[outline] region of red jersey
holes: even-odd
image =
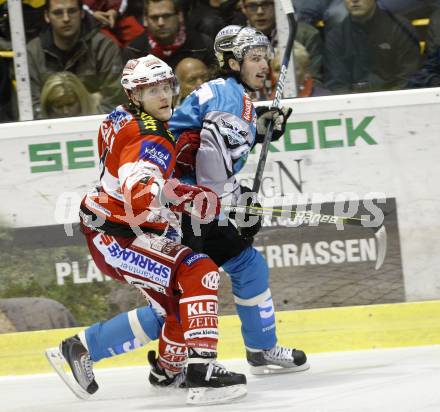
[[[175,168],[175,139],[165,123],[138,109],[121,105],[114,109],[101,124],[98,137],[98,143],[100,162],[100,173],[98,187],[88,193],[82,201],[80,215],[84,224],[97,230],[116,236],[128,236],[139,235],[138,229],[145,232],[163,232],[168,225],[171,212],[160,204],[160,190]]]

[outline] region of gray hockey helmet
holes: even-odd
[[[261,47],[266,48],[269,59],[274,54],[268,37],[261,32],[251,27],[244,27],[236,25],[229,25],[220,30],[215,39],[214,44],[214,49],[216,57],[219,63],[220,67],[224,67],[224,53],[232,53],[237,61],[242,62],[246,53],[252,48]]]

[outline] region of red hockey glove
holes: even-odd
[[[177,179],[170,179],[165,184],[163,190],[163,199],[164,201],[172,211],[185,213],[200,220],[208,222],[212,221],[220,212],[220,202],[218,196],[210,189],[202,186],[198,186],[180,183]]]
[[[174,176],[179,177],[193,173],[195,168],[196,155],[200,145],[200,130],[189,130],[182,133],[179,138],[176,145],[176,165],[174,173]]]

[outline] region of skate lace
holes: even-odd
[[[90,358],[89,354],[84,354],[81,358],[82,364],[85,371],[87,377],[90,382],[94,380],[93,365],[92,367],[93,364]]]
[[[266,356],[274,360],[284,360],[288,361],[292,360],[293,356],[293,350],[295,349],[280,347],[281,346],[276,346],[270,350],[266,351],[264,351]]]
[[[229,375],[230,373],[222,364],[218,363],[215,361],[211,361],[208,366],[207,372],[205,378],[206,382],[210,380],[212,375]]]

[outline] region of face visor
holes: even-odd
[[[144,84],[137,87],[132,93],[132,97],[136,101],[140,103],[144,103],[152,100],[161,98],[164,95],[171,100],[173,96],[179,95],[179,86],[175,76],[169,79],[159,81],[155,83]]]

